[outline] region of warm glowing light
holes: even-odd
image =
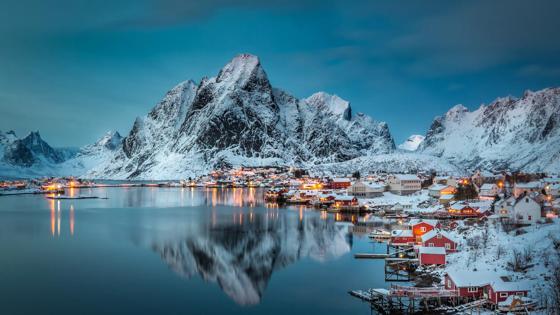
[[[74,207],[72,204],[70,207],[70,233],[73,237],[74,233],[74,227],[75,223],[74,212]]]

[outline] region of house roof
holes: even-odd
[[[446,200],[451,200],[456,196],[453,194],[446,194],[448,195],[443,195],[440,197],[439,198],[439,199]]]
[[[417,175],[409,174],[396,174],[394,175],[397,179],[402,180],[420,180],[420,179]]]
[[[331,181],[336,182],[349,182],[352,181],[348,178],[335,178]]]
[[[456,243],[458,242],[448,233],[444,231],[440,230],[435,230],[435,229],[428,232],[421,236],[422,243],[433,238],[437,236],[437,234],[439,234],[448,239]]]
[[[532,182],[524,183],[515,183],[515,188],[530,189],[537,189],[541,187],[541,183],[536,181]]]
[[[355,197],[353,196],[336,196],[336,199],[334,200],[341,201],[350,201],[355,199]]]
[[[434,227],[438,224],[439,221],[434,219],[411,219],[408,223],[409,226],[412,226],[421,223],[425,223],[430,225]]]
[[[489,285],[497,292],[510,291],[529,291],[531,286],[524,282],[516,282],[510,281],[508,277],[503,275],[497,274],[496,272],[486,271],[455,270],[447,273],[457,287],[479,287]]]
[[[446,253],[446,251],[444,247],[428,247],[422,246],[420,247],[419,248],[419,254],[436,254],[445,255]]]
[[[438,184],[436,184],[429,186],[429,190],[438,191],[440,191],[450,186],[446,185]]]
[[[495,184],[485,183],[480,187],[480,190],[491,190],[495,187],[497,186]]]

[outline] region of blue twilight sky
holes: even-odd
[[[387,121],[398,143],[413,133],[424,134],[434,117],[459,102],[473,109],[498,97],[509,95],[520,96],[526,88],[534,90],[560,85],[560,1],[475,0],[471,1],[365,1],[294,0],[276,1],[251,0],[229,1],[145,0],[103,1],[81,0],[0,0],[0,130],[15,130],[21,137],[31,130],[38,130],[49,143],[58,146],[80,146],[94,141],[108,130],[117,130],[124,135],[128,133],[136,116],[143,116],[177,83],[191,78],[198,82],[204,76],[214,76],[234,55],[245,52],[258,55],[273,85],[288,91],[298,97],[304,97],[321,90],[336,94],[350,101],[355,111],[365,112],[378,120]]]

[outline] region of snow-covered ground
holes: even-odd
[[[500,222],[488,222],[484,224],[476,224],[472,226],[460,226],[450,233],[460,245],[457,253],[447,254],[447,265],[443,268],[438,268],[433,271],[443,279],[443,275],[449,271],[471,273],[476,271],[491,272],[497,275],[507,275],[514,281],[524,283],[532,289],[528,296],[534,298],[542,305],[544,304],[543,298],[550,292],[550,282],[545,278],[551,274],[554,263],[559,259],[559,249],[555,249],[555,242],[560,242],[560,221],[556,218],[552,223],[535,225],[521,228],[506,233]],[[523,271],[513,271],[510,265],[515,251],[528,258],[528,268]],[[526,233],[517,235],[521,231]]]
[[[412,135],[408,138],[402,143],[398,145],[398,148],[402,150],[411,151],[416,151],[419,146],[424,140],[425,137],[422,135]]]

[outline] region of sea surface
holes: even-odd
[[[41,195],[0,196],[0,314],[292,314],[370,314],[369,306],[348,294],[348,290],[385,286],[383,260],[354,260],[353,254],[359,252],[385,252],[384,244],[370,242],[365,233],[352,233],[348,221],[359,221],[365,218],[346,217],[303,207],[282,207],[265,203],[261,189],[149,188],[97,188],[93,189],[73,189],[66,194],[77,196],[98,196],[108,199],[51,200]]]

